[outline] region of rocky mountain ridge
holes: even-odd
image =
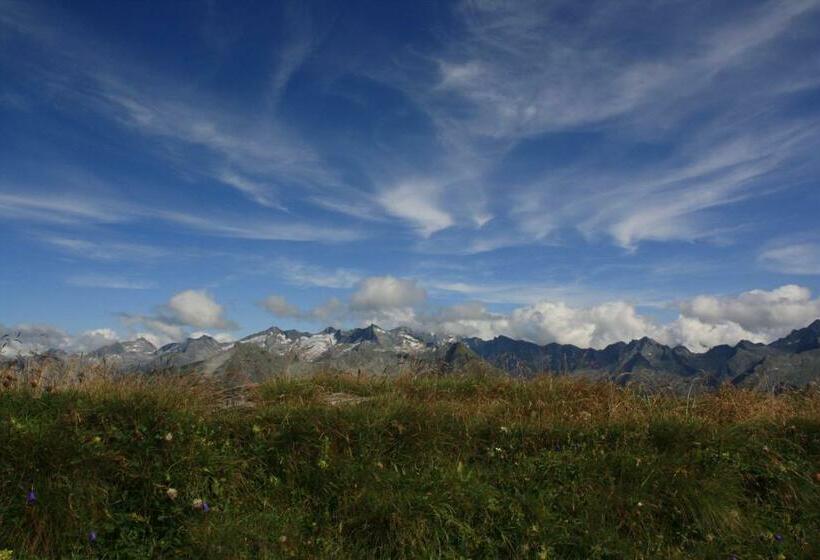
[[[345,330],[330,327],[315,333],[273,327],[230,343],[222,343],[207,335],[156,348],[145,339],[115,343],[92,352],[89,359],[104,361],[126,371],[196,370],[208,374],[258,380],[281,373],[302,374],[324,369],[394,375],[407,371],[448,371],[471,363],[519,377],[530,377],[542,373],[614,380],[621,384],[635,383],[652,388],[692,386],[715,387],[724,383],[759,388],[800,387],[820,380],[820,319],[768,345],[743,341],[733,346],[721,345],[702,353],[695,353],[682,346],[670,347],[649,338],[615,343],[599,350],[555,343],[543,345],[502,336],[493,339],[441,337],[416,333],[404,327],[386,330],[376,325]]]

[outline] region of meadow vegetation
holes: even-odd
[[[0,552],[16,559],[41,558],[669,558],[820,558],[820,393],[815,389],[776,395],[729,389],[689,398],[642,394],[609,384],[545,377],[523,382],[491,375],[360,377],[330,372],[308,378],[275,378],[256,386],[235,388],[197,377],[90,377],[55,386],[15,378],[0,389]]]

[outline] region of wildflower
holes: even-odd
[[[637,508],[641,508],[643,507],[643,503],[641,501],[637,502]]]
[[[166,492],[166,495],[169,499],[174,500],[176,499],[178,495],[178,491],[176,489],[172,488],[168,488]]]
[[[501,426],[500,430],[501,430],[502,433],[509,433],[510,431],[510,429],[509,428],[505,426]]]
[[[88,539],[89,543],[93,545],[97,542],[97,535],[96,531],[92,530],[93,531],[90,531],[88,535]]]
[[[92,439],[92,443],[96,444],[100,444],[102,442],[102,438],[100,436],[96,436]]]
[[[32,488],[27,494],[26,501],[27,505],[32,506],[36,503],[37,499],[36,491]]]
[[[320,469],[324,470],[328,468],[329,467],[329,463],[324,459],[320,459],[317,464]]]
[[[165,441],[169,443],[173,441],[173,434],[170,432],[169,432],[165,434],[164,439]]]
[[[193,500],[192,505],[194,509],[202,511],[203,513],[207,513],[211,510],[207,502],[198,498]]]
[[[779,533],[778,533],[774,535],[774,540],[778,542],[782,542],[783,538],[783,536]]]
[[[285,544],[287,541],[288,540],[286,535],[282,535],[279,537],[279,541],[281,544]]]

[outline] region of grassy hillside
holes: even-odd
[[[641,395],[611,386],[544,378],[526,382],[490,377],[367,379],[325,375],[309,379],[279,379],[237,394],[191,379],[88,381],[52,391],[15,383],[0,391],[0,548],[23,558],[820,558],[820,394],[812,392],[774,396],[734,390],[688,399]]]

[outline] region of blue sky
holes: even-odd
[[[83,347],[142,334],[160,343],[203,331],[229,339],[275,324],[311,330],[375,322],[469,335],[503,335],[598,346],[620,339],[646,335],[696,348],[748,338],[764,342],[820,316],[820,227],[820,1],[777,2],[241,2],[0,2],[0,234],[4,243],[0,278],[0,327],[47,332],[66,347]]]

